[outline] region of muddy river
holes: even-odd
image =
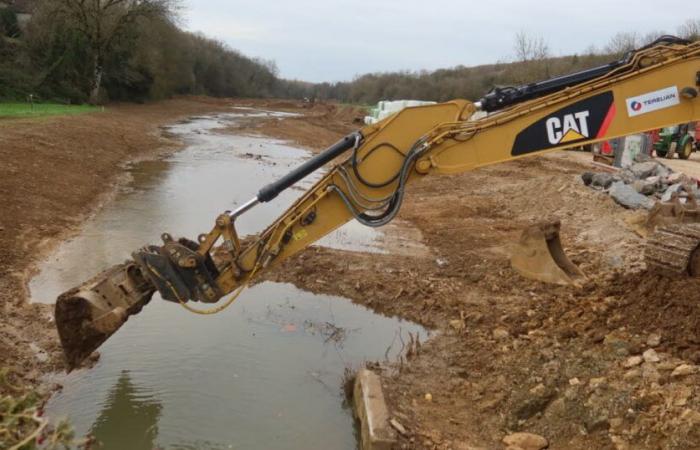
[[[157,297],[136,317],[132,317],[100,350],[101,358],[95,367],[55,377],[65,387],[50,400],[46,413],[53,418],[68,417],[79,435],[92,434],[108,449],[310,449],[354,449],[357,444],[351,411],[345,404],[341,386],[345,368],[359,368],[365,361],[395,358],[409,332],[427,334],[420,326],[377,315],[346,299],[309,293],[288,284],[264,283],[248,289],[233,306],[215,316],[197,316]],[[130,166],[131,181],[83,227],[79,235],[59,247],[40,267],[40,273],[29,283],[33,301],[50,303],[59,294],[99,271],[129,257],[130,252],[147,243],[156,243],[162,231],[191,238],[210,229],[216,215],[253,197],[261,186],[279,177],[311,154],[270,138],[220,132],[240,120],[283,113],[239,109],[227,114],[196,118],[172,126],[167,130],[184,141],[186,148],[163,160],[140,162]],[[354,250],[383,252],[381,233],[352,222],[321,241],[321,245]],[[260,231],[303,191],[297,187],[246,214],[237,222],[241,235]],[[308,186],[314,179],[303,181],[301,188]]]

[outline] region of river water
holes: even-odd
[[[65,387],[49,401],[46,411],[51,418],[68,417],[79,435],[92,434],[108,449],[354,449],[357,444],[351,411],[345,406],[341,386],[345,368],[359,368],[364,362],[396,357],[409,333],[427,333],[415,324],[380,316],[343,298],[309,293],[288,284],[266,282],[248,289],[230,308],[214,316],[197,316],[156,296],[141,314],[131,318],[100,350],[101,358],[93,369],[82,369],[56,379]],[[88,222],[76,237],[62,244],[40,267],[39,274],[29,283],[33,301],[52,303],[57,295],[109,266],[127,259],[133,250],[149,242],[157,243],[161,232],[193,238],[211,228],[216,215],[253,197],[258,189],[309,157],[311,153],[274,139],[218,132],[240,120],[285,113],[238,109],[231,113],[196,118],[172,126],[167,130],[184,141],[186,148],[163,160],[139,162],[130,167],[131,181]],[[351,223],[324,239],[319,244],[345,249],[384,252],[379,232]],[[270,203],[258,207],[237,221],[241,235],[260,231],[283,211],[302,191],[292,188]],[[300,184],[307,188],[319,175]]]

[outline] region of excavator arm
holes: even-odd
[[[400,210],[407,184],[431,174],[459,173],[492,164],[637,133],[674,124],[700,120],[700,42],[691,43],[666,36],[646,47],[630,53],[619,61],[590,70],[521,87],[494,89],[477,103],[461,100],[404,109],[391,117],[346,136],[281,179],[261,189],[257,196],[233,211],[226,211],[217,218],[213,229],[193,241],[162,235],[163,245],[146,247],[133,253],[133,260],[112,268],[80,286],[61,295],[56,303],[56,321],[69,367],[76,366],[124,323],[128,316],[137,313],[157,290],[163,299],[179,303],[192,310],[191,302],[218,303],[209,313],[227,306],[254,278],[352,219],[374,228],[390,222]],[[260,203],[264,203],[331,161],[336,164],[265,230],[256,236],[240,239],[235,228],[236,219]],[[490,113],[478,119],[475,113],[480,110]]]

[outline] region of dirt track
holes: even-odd
[[[407,318],[439,330],[437,337],[411,350],[403,362],[385,370],[383,380],[394,415],[408,430],[402,441],[405,448],[500,449],[502,436],[519,429],[544,435],[554,449],[627,448],[700,449],[700,399],[696,390],[699,375],[670,376],[678,364],[700,364],[698,281],[669,281],[646,272],[641,258],[641,241],[626,224],[633,214],[614,204],[608,197],[585,188],[578,177],[585,167],[564,152],[452,176],[433,178],[411,186],[400,217],[421,231],[430,254],[421,256],[375,255],[311,248],[287,262],[270,277],[316,291],[344,295],[381,312]],[[45,308],[24,304],[23,278],[49,242],[66,235],[119,178],[118,163],[143,154],[142,149],[172,147],[155,133],[156,127],[185,115],[213,111],[224,104],[181,101],[157,105],[113,108],[106,114],[33,122],[0,122],[0,153],[4,166],[0,189],[7,212],[0,220],[0,237],[3,246],[0,301],[5,319],[0,334],[0,348],[15,378],[34,383],[42,373],[59,368],[57,343]],[[563,220],[562,239],[573,261],[590,277],[583,288],[554,287],[522,279],[508,266],[508,245],[516,241],[523,226],[552,215]],[[270,108],[307,112],[307,117],[268,121],[249,130],[287,139],[319,149],[355,127],[356,112],[318,105],[311,110],[299,110],[293,104],[267,103]],[[623,367],[629,358],[648,349],[647,341],[654,332],[661,336],[660,344],[652,343],[661,361]],[[47,352],[49,358],[41,362],[30,342]]]

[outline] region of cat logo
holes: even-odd
[[[546,120],[546,127],[549,144],[556,145],[563,143],[575,141],[590,137],[589,133],[588,120],[590,114],[588,110],[564,115],[562,120],[558,117],[551,117]]]
[[[550,113],[527,126],[516,135],[510,155],[517,156],[564,146],[570,146],[592,139],[602,139],[606,134],[616,115],[616,110],[612,91],[606,91],[563,107]]]

